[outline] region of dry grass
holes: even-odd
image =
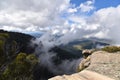
[[[120,46],[107,46],[103,48],[102,49],[102,50],[108,52],[113,53],[111,52],[116,52],[120,51]]]

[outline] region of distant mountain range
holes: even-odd
[[[42,36],[44,32],[38,32],[34,31],[36,32],[23,32],[21,33],[28,34],[37,38],[38,38]]]
[[[66,58],[69,59],[74,58],[78,58],[82,57],[82,50],[87,49],[99,49],[110,44],[108,42],[110,41],[108,40],[102,39],[92,38],[88,38],[90,39],[86,39],[76,40],[71,42],[65,45],[55,46],[57,47],[52,48],[52,51],[56,52],[58,56],[59,55],[63,60],[64,56]],[[65,54],[66,52],[67,54]],[[66,57],[65,56],[66,55]]]
[[[69,44],[64,45],[56,46],[53,48],[51,48],[55,51],[53,52],[57,52],[59,54],[63,54],[64,52],[63,51],[65,51],[65,53],[69,53],[69,56],[71,54],[78,57],[81,57],[81,53],[83,49],[93,49],[97,48],[98,49],[103,47],[107,45],[110,45],[111,41],[112,40],[105,39],[101,39],[93,37],[89,38],[84,38],[76,40],[73,41],[68,43]],[[25,33],[33,36],[37,38],[41,37],[44,33],[45,32],[25,32]],[[55,38],[59,38],[61,36],[55,35],[54,34]],[[62,52],[60,51],[61,49],[62,51]]]
[[[58,65],[62,60],[69,59],[74,59],[82,57],[82,50],[87,49],[93,49],[97,48],[98,49],[110,44],[111,41],[107,39],[103,39],[93,38],[83,38],[81,39],[75,40],[71,42],[68,43],[68,44],[56,46],[50,49],[50,52],[54,52],[58,54],[56,55],[60,58],[54,58],[54,61],[57,62]],[[44,33],[42,32],[25,32],[25,34],[28,34],[33,36],[37,38],[41,37]],[[61,36],[55,35],[54,34],[55,38],[59,38]]]
[[[65,45],[63,45],[59,46],[63,49],[73,53],[77,55],[80,55],[80,52],[85,49],[99,49],[107,45],[109,45],[110,41],[105,39],[89,38],[87,40],[85,37],[84,39],[78,40],[73,41]]]

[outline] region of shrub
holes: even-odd
[[[0,38],[9,38],[9,34],[5,33],[0,33]]]
[[[101,49],[104,51],[106,51],[112,53],[112,52],[116,52],[120,51],[120,47],[116,46],[107,46]]]
[[[0,68],[5,61],[6,59],[6,57],[4,53],[4,41],[2,40],[0,40]]]
[[[38,59],[37,58],[34,54],[31,54],[26,57],[26,58],[29,63],[31,63],[32,67],[33,66],[38,63]]]
[[[13,62],[9,64],[7,68],[5,70],[2,75],[3,80],[7,80],[9,78],[11,80],[33,80],[33,71],[32,71],[34,67],[37,63],[38,61],[35,55],[33,54],[26,55],[26,53],[19,53]]]
[[[19,53],[16,58],[17,61],[24,61],[25,60],[27,55],[24,53]]]

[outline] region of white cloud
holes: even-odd
[[[8,31],[20,31],[21,33],[22,29],[21,28],[12,26],[4,26],[0,27],[0,29],[6,29]]]
[[[69,13],[73,13],[77,12],[77,8],[69,8],[68,11]]]
[[[34,29],[39,31],[39,28],[49,27],[50,26],[61,25],[63,22],[64,21],[60,16],[64,10],[66,10],[69,6],[69,0],[50,0],[52,1],[44,0],[45,1],[41,0],[8,0],[10,1],[6,0],[1,0],[0,3],[0,25],[1,23],[0,27],[3,28],[3,26],[14,26],[14,29],[18,27],[24,30],[26,30],[35,31],[31,29]]]
[[[93,7],[94,1],[90,0],[92,1],[89,0],[83,3],[81,3],[79,7],[82,12],[88,12],[94,9],[94,5]]]
[[[71,0],[50,0],[52,1],[44,0],[21,0],[1,0],[0,3],[0,29],[12,30],[23,31],[48,31],[53,34],[64,34],[64,37],[66,37],[66,39],[72,39],[81,38],[87,36],[97,37],[102,38],[110,38],[117,42],[119,42],[120,38],[118,37],[120,32],[120,26],[119,28],[120,22],[120,6],[114,7],[110,7],[102,9],[99,10],[95,12],[90,16],[89,16],[78,14],[75,13],[85,13],[95,9],[94,4],[95,1],[93,0],[89,0],[85,2],[80,4],[80,6],[76,7],[71,4],[70,1]],[[60,16],[64,16],[65,14],[65,18]],[[65,38],[60,38],[63,39]]]
[[[105,34],[107,38],[108,37],[115,41],[115,42],[120,44],[119,40],[120,42],[120,38],[118,37],[120,32],[120,21],[119,23],[120,19],[120,5],[116,7],[111,7],[102,9],[96,12],[93,16],[94,16],[93,21],[94,23],[98,23],[101,27],[102,32],[103,30],[104,36]]]
[[[120,39],[119,35],[120,31],[120,21],[119,23],[120,19],[120,5],[116,7],[110,7],[98,10],[99,11],[93,12],[95,13],[91,16],[77,16],[75,15],[69,16],[69,20],[73,21],[74,23],[68,25],[70,26],[65,29],[68,30],[66,34],[59,39],[61,42],[62,43],[67,43],[76,39],[79,39],[85,37],[90,37],[105,38],[113,40],[114,43],[112,44],[120,44]]]
[[[64,19],[60,16],[65,14],[63,13],[67,13],[68,17],[67,15],[68,19],[69,19],[69,15],[70,17],[72,12],[74,16],[75,14],[73,13],[78,12],[79,8],[78,7],[74,7],[70,2],[70,0],[50,0],[52,1],[44,0],[26,0],[1,0],[0,3],[0,27],[3,29],[9,30],[3,26],[10,26],[11,29],[18,30],[18,28],[23,30],[24,31],[38,31],[43,30],[47,31],[53,29],[58,25],[58,26],[62,26],[63,29],[64,27],[64,26],[68,26],[64,28],[63,34],[64,33],[69,29],[71,28],[67,27],[69,26],[73,27],[69,24],[69,22],[65,25],[67,20],[67,18],[65,19]],[[84,24],[84,22],[82,18],[73,17],[72,19],[80,22],[81,20],[81,24]],[[86,2],[82,4],[86,5],[90,5],[93,3],[90,1],[86,1]],[[61,28],[59,28],[60,30],[61,32]],[[11,28],[12,27],[14,28]]]
[[[86,24],[85,16],[70,16],[69,19],[70,20],[76,23],[79,23],[83,25]]]
[[[71,31],[76,31],[76,35],[74,35],[72,36],[70,32],[71,37],[76,36],[76,39],[83,37],[92,37],[103,38],[107,38],[113,40],[113,42],[117,43],[115,44],[120,44],[120,39],[119,35],[120,31],[120,21],[119,23],[120,19],[120,5],[116,7],[110,7],[98,10],[99,11],[93,12],[95,13],[91,16],[74,16],[70,17],[70,20],[74,21],[74,30]]]

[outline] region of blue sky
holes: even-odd
[[[82,3],[86,1],[87,0],[70,0],[70,3],[75,4],[75,6],[78,6]]]
[[[115,7],[119,5],[120,4],[120,0],[95,0],[94,6],[96,7],[96,11],[97,10],[108,7]],[[88,1],[88,0],[71,0],[70,2],[73,4],[75,4],[75,6],[78,6],[82,3]],[[89,0],[90,1],[92,0]]]

